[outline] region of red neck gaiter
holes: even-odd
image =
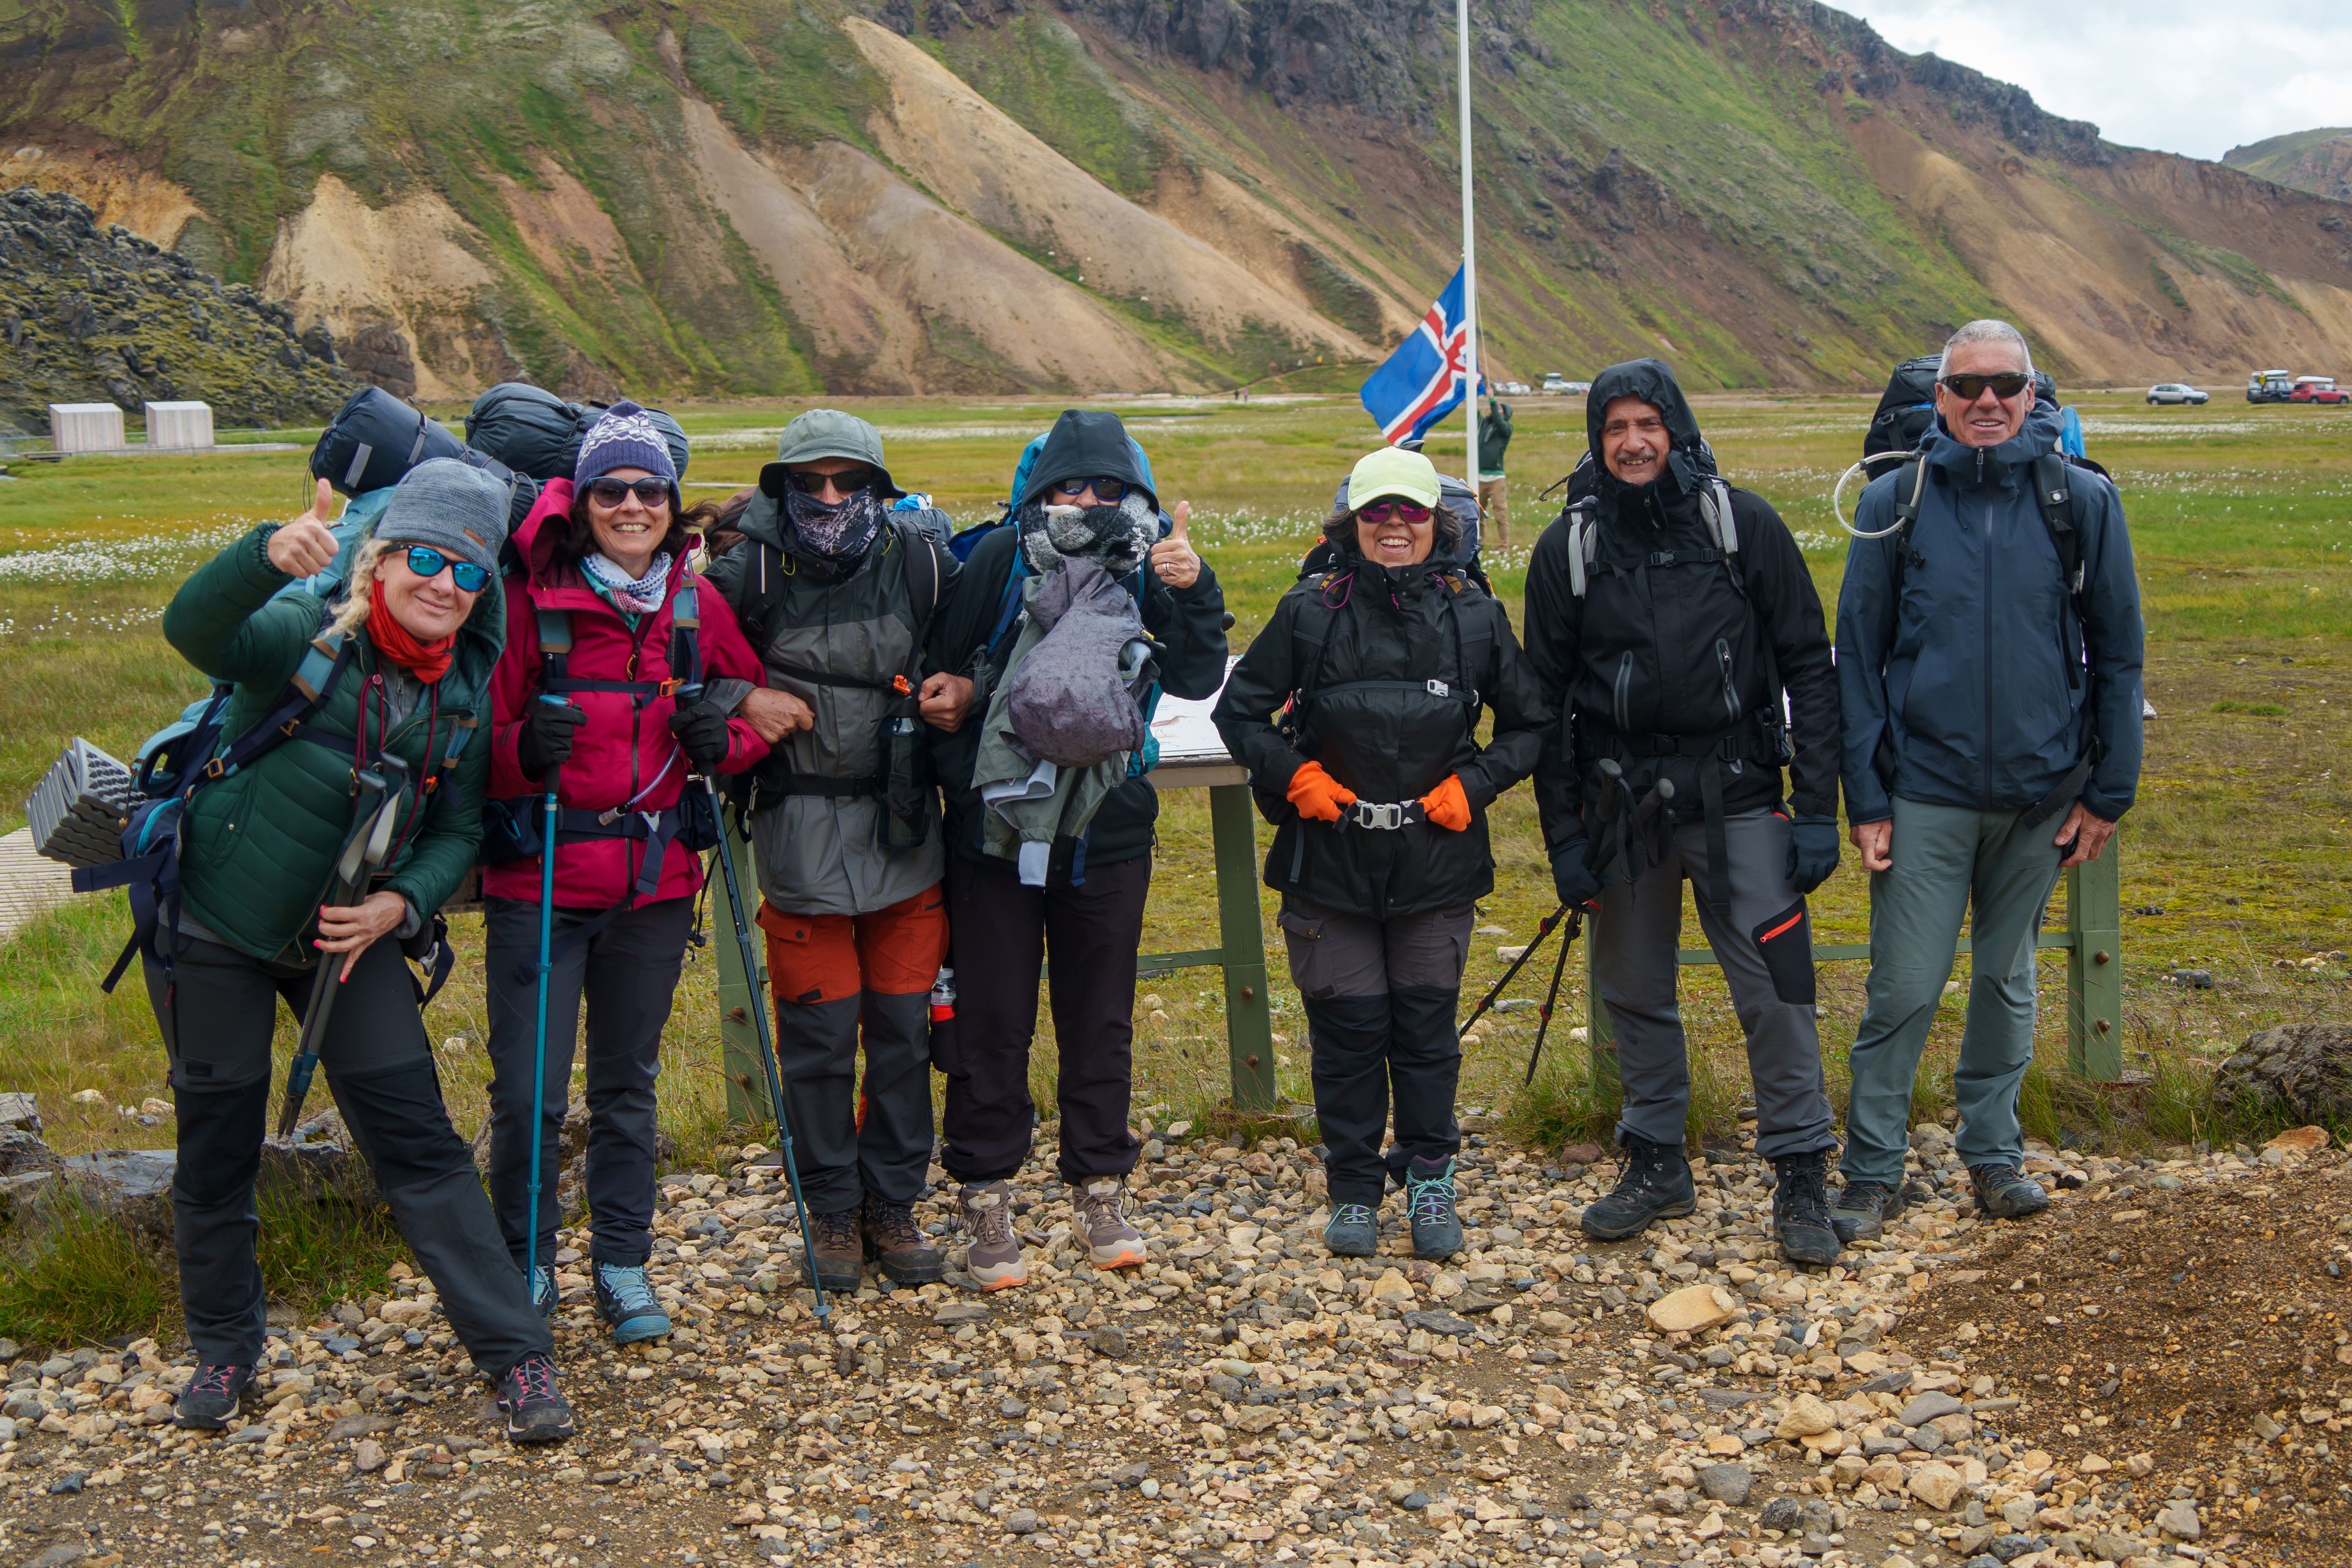
[[[383,658],[411,672],[417,679],[427,685],[437,683],[447,672],[453,660],[454,634],[428,643],[421,641],[398,623],[388,608],[383,584],[379,578],[372,584],[372,602],[366,627],[371,641]]]

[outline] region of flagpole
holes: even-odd
[[[1465,320],[1465,405],[1467,411],[1467,461],[1465,478],[1475,498],[1480,482],[1479,417],[1479,352],[1470,77],[1469,0],[1457,0],[1457,27]]]

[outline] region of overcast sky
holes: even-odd
[[[2048,111],[2096,123],[2108,141],[2217,160],[2232,146],[2294,131],[2352,124],[2352,7],[2336,0],[2289,0],[2284,4],[2215,4],[2213,0],[1829,0],[1839,8],[1865,18],[1894,46],[1910,53],[1930,52],[2025,88]]]

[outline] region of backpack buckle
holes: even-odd
[[[1402,803],[1376,804],[1359,800],[1352,805],[1352,819],[1356,826],[1368,829],[1398,830],[1403,826],[1403,806]]]
[[[202,772],[202,776],[208,781],[215,781],[224,776],[226,770],[223,758],[216,756],[208,761]]]
[[[687,683],[674,677],[658,682],[656,695],[660,698],[670,698]]]
[[[1451,696],[1451,689],[1448,683],[1441,679],[1432,679],[1425,681],[1426,689],[1432,695],[1443,698]]]

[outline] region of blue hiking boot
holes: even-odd
[[[1415,1257],[1431,1261],[1448,1259],[1459,1254],[1464,1245],[1464,1230],[1457,1213],[1453,1161],[1431,1162],[1416,1157],[1409,1161],[1404,1181]]]
[[[1324,1243],[1329,1252],[1338,1257],[1360,1258],[1374,1256],[1378,1243],[1377,1211],[1366,1205],[1350,1203],[1338,1205],[1333,1212],[1324,1232]]]
[[[594,1297],[598,1311],[612,1326],[614,1343],[624,1345],[666,1337],[672,1331],[672,1325],[648,1282],[646,1268],[598,1264],[593,1267]]]
[[[542,1265],[538,1267],[532,1284],[533,1303],[542,1319],[551,1318],[559,1304],[560,1291],[552,1267]]]

